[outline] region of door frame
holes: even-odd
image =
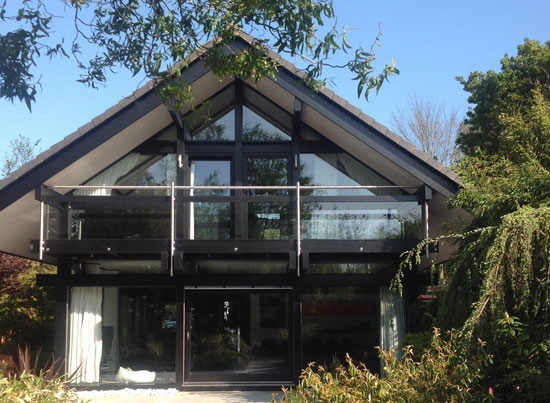
[[[295,338],[296,334],[294,327],[296,312],[294,308],[295,291],[293,287],[285,286],[205,286],[185,286],[183,288],[182,331],[181,345],[183,346],[183,354],[179,356],[183,358],[183,386],[189,385],[204,384],[217,385],[215,384],[256,385],[293,385],[295,380],[296,346]],[[190,313],[189,294],[195,292],[209,292],[244,293],[250,294],[255,293],[281,292],[288,297],[288,321],[287,325],[288,335],[288,347],[289,351],[288,360],[289,370],[287,379],[280,379],[272,381],[263,380],[247,381],[247,377],[237,380],[227,380],[222,377],[211,377],[212,381],[197,380],[193,380],[190,369],[191,351],[192,347],[190,342],[191,334],[190,324],[191,326]]]

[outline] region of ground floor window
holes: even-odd
[[[70,302],[68,372],[77,372],[76,383],[147,383],[162,384],[175,383],[176,310],[176,288],[74,287],[71,291]]]
[[[379,359],[375,348],[379,343],[380,328],[378,288],[354,287],[316,287],[302,289],[302,343],[303,367],[312,362],[322,365],[329,370],[345,362],[346,352],[353,359],[364,363],[370,370],[379,371]]]
[[[376,347],[380,346],[386,350],[400,347],[404,326],[403,300],[386,287],[317,286],[298,289],[269,287],[263,288],[182,287],[177,308],[176,287],[72,287],[70,294],[67,369],[69,373],[77,371],[76,384],[138,383],[160,385],[176,384],[176,367],[186,383],[265,383],[288,384],[293,382],[296,371],[313,361],[331,371],[344,362],[347,353],[354,361],[364,363],[371,371],[380,372],[381,364]]]

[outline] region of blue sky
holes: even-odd
[[[526,37],[542,41],[550,40],[550,0],[513,1],[503,0],[428,1],[424,0],[408,1],[334,0],[339,27],[345,26],[355,29],[349,34],[351,45],[369,48],[381,25],[383,47],[377,49],[377,63],[380,67],[394,58],[401,73],[383,86],[378,96],[373,94],[367,102],[356,97],[356,84],[349,75],[341,72],[326,72],[335,82],[334,91],[354,104],[383,124],[391,127],[390,112],[398,107],[406,107],[408,97],[415,93],[421,97],[430,98],[466,112],[467,108],[467,95],[456,80],[456,76],[466,76],[472,71],[499,70],[500,60],[505,53],[516,54],[516,48]],[[56,59],[51,62],[44,60],[40,71],[43,88],[30,114],[24,104],[0,100],[0,156],[7,152],[9,140],[21,134],[35,141],[41,139],[39,147],[43,151],[142,85],[142,81],[124,72],[111,75],[105,88],[94,90],[76,82],[79,73],[74,63],[65,59]]]

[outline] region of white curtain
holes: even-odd
[[[139,153],[131,153],[112,166],[107,169],[90,180],[85,184],[92,186],[110,186],[115,185],[118,179],[125,175],[136,166],[142,157]],[[86,196],[111,196],[111,189],[79,189],[74,192],[75,195]]]
[[[404,315],[403,300],[400,296],[389,289],[389,287],[380,287],[380,346],[382,350],[389,351],[396,348],[396,355],[401,358],[401,350],[400,352],[401,343],[404,333]],[[380,364],[381,374],[383,374],[384,362],[381,357]]]
[[[69,342],[68,369],[68,373],[71,374],[76,371],[75,383],[90,383],[99,382],[100,363],[102,352],[102,320],[101,316],[102,310],[102,287],[75,287],[72,289],[70,309]]]

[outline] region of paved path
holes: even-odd
[[[271,401],[272,394],[278,392],[252,391],[225,391],[223,392],[178,392],[177,394],[153,396],[107,396],[103,397],[83,398],[91,403],[173,403],[177,402],[186,403],[253,403],[267,403]]]

